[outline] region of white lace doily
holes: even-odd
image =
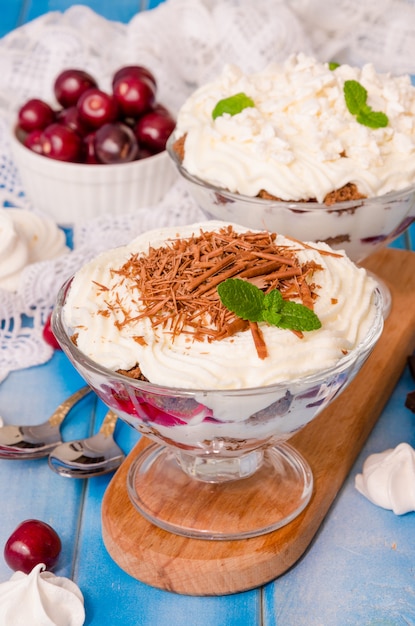
[[[168,0],[155,9],[139,13],[126,25],[106,20],[84,6],[73,6],[64,13],[49,13],[12,32],[0,41],[0,206],[12,206],[36,210],[27,200],[10,154],[9,131],[17,109],[27,98],[38,97],[54,102],[52,88],[54,77],[66,67],[82,67],[97,77],[102,88],[109,89],[112,73],[123,65],[137,63],[148,66],[154,72],[159,86],[158,99],[175,113],[191,92],[199,85],[219,74],[225,63],[236,63],[248,72],[259,70],[270,62],[284,60],[290,53],[304,51],[320,59],[359,64],[372,61],[378,70],[415,74],[415,0],[341,0],[333,4],[323,0],[288,0],[284,1],[248,0]],[[178,181],[157,207],[116,218],[103,217],[76,227],[73,237],[74,250],[63,258],[31,265],[24,270],[18,294],[0,290],[0,382],[12,371],[46,362],[53,351],[42,339],[42,328],[61,284],[87,260],[106,248],[123,244],[144,230],[159,226],[188,223],[204,217]]]

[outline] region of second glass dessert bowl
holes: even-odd
[[[192,196],[205,215],[210,219],[216,219],[236,223],[255,230],[265,229],[271,232],[283,233],[301,241],[324,242],[334,249],[343,250],[352,261],[359,264],[376,251],[388,245],[407,230],[415,220],[415,185],[377,197],[339,202],[332,205],[314,202],[287,202],[237,194],[214,186],[189,173],[184,166],[174,148],[175,138],[172,134],[167,144],[167,150],[179,173],[185,181]],[[391,297],[388,287],[378,278],[379,285],[383,293],[385,318],[387,317],[391,304]]]
[[[287,382],[251,389],[216,390],[171,388],[137,380],[102,367],[79,350],[72,340],[73,330],[66,325],[63,310],[71,280],[60,289],[52,320],[53,330],[64,351],[75,367],[101,399],[127,423],[154,442],[137,455],[128,472],[128,492],[133,505],[149,521],[166,530],[187,537],[219,540],[240,539],[262,535],[286,525],[301,513],[310,500],[313,489],[312,472],[307,462],[286,440],[315,418],[353,379],[375,346],[383,328],[382,295],[376,290],[376,319],[364,340],[332,367],[313,375],[304,376]]]
[[[278,232],[301,241],[323,241],[335,249],[344,250],[349,258],[356,263],[360,263],[372,253],[390,243],[404,232],[415,220],[415,185],[377,197],[343,201],[330,205],[315,202],[283,201],[248,196],[235,193],[214,186],[189,173],[184,166],[174,149],[175,138],[172,134],[167,144],[167,151],[198,205],[209,219],[217,219],[236,223],[252,229],[265,229],[271,232]]]

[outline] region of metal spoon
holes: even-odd
[[[91,387],[85,386],[63,401],[46,422],[38,425],[28,426],[21,426],[7,425],[0,428],[0,458],[7,459],[34,459],[44,457],[59,444],[62,442],[60,430],[60,426],[67,415],[74,405],[86,395],[92,392]]]
[[[64,477],[86,478],[108,473],[118,468],[121,464],[125,457],[124,453],[114,440],[113,435],[118,416],[110,410],[105,417],[98,433],[91,437],[61,444],[50,453],[48,461],[51,469]]]

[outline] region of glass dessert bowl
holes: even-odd
[[[415,185],[377,197],[339,202],[330,206],[323,203],[311,202],[286,202],[252,197],[230,192],[212,185],[190,174],[183,166],[173,146],[175,140],[173,135],[168,142],[167,150],[180,174],[187,183],[190,192],[202,210],[209,219],[217,219],[236,223],[252,229],[266,229],[272,232],[279,232],[302,241],[324,241],[333,248],[344,250],[349,258],[356,263],[360,263],[372,253],[390,243],[404,232],[415,220]]]
[[[359,264],[376,251],[388,245],[407,230],[415,220],[415,185],[377,197],[339,202],[330,206],[323,203],[311,202],[287,202],[248,196],[231,192],[214,186],[189,173],[184,167],[177,153],[173,148],[176,139],[171,135],[167,145],[167,150],[179,173],[186,182],[190,193],[207,218],[232,222],[254,229],[264,229],[303,241],[315,242],[322,241],[334,249],[343,250],[352,261]],[[384,314],[387,318],[391,304],[391,296],[387,285],[377,279],[382,290],[384,303]]]
[[[382,297],[378,289],[374,292],[376,312],[374,321],[364,339],[335,365],[314,375],[301,376],[287,382],[249,389],[187,389],[162,386],[143,381],[109,370],[84,354],[73,342],[74,329],[67,326],[63,312],[73,278],[60,289],[52,319],[53,331],[69,359],[101,399],[127,423],[154,442],[143,450],[132,463],[128,476],[128,492],[133,505],[149,521],[168,531],[188,537],[221,540],[238,539],[258,536],[277,529],[292,521],[307,506],[313,491],[312,472],[307,462],[286,440],[315,418],[353,379],[369,355],[381,334],[383,326]]]

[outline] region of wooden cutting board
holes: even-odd
[[[153,525],[141,516],[131,504],[127,493],[126,480],[128,469],[139,452],[152,442],[143,437],[114,476],[104,496],[102,508],[102,529],[105,546],[116,563],[130,575],[150,585],[178,593],[192,595],[222,595],[239,592],[263,585],[287,571],[305,552],[342,485],[372,428],[380,415],[404,368],[407,357],[415,347],[415,252],[385,249],[368,258],[366,267],[381,277],[390,288],[392,295],[392,308],[382,336],[373,352],[357,377],[341,395],[313,421],[289,441],[309,461],[314,477],[314,492],[309,505],[295,520],[281,529],[259,537],[234,541],[214,541],[190,539],[169,533]]]

